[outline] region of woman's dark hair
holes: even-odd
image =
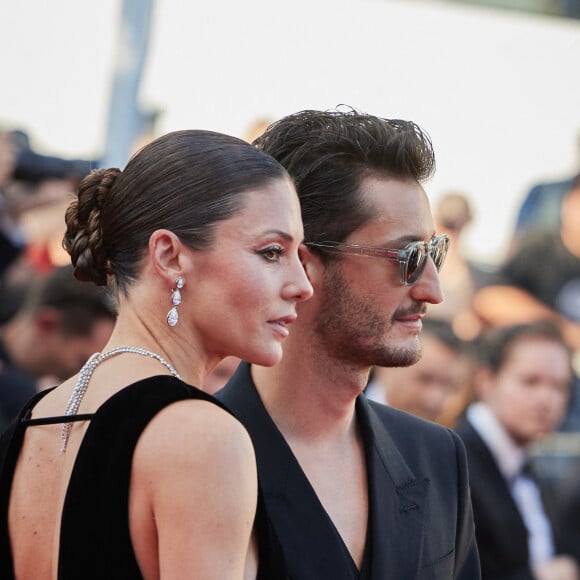
[[[271,125],[253,144],[271,155],[285,167],[294,181],[300,199],[306,242],[331,241],[342,241],[373,217],[373,209],[363,203],[361,186],[365,178],[374,176],[421,182],[431,176],[435,167],[434,153],[429,136],[411,121],[386,119],[362,113],[350,108],[333,111],[308,110],[287,116]]]
[[[287,175],[283,167],[268,155],[240,139],[215,132],[196,130],[188,130],[169,133],[155,140],[134,155],[122,172],[118,169],[101,169],[94,171],[81,182],[76,200],[71,203],[66,212],[67,230],[62,244],[71,256],[76,278],[102,285],[113,282],[120,291],[124,292],[137,275],[139,264],[152,233],[161,228],[170,230],[192,249],[203,250],[211,244],[216,223],[229,218],[243,209],[246,191],[259,188]]]

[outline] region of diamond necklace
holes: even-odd
[[[182,379],[173,366],[158,354],[142,348],[127,346],[121,346],[102,353],[94,353],[80,370],[77,381],[66,406],[65,416],[71,416],[76,415],[81,402],[86,392],[88,385],[93,373],[97,366],[106,360],[116,355],[124,353],[131,353],[149,357],[158,361],[168,369],[174,377]],[[72,423],[63,423],[61,435],[61,451],[65,453],[72,425]]]

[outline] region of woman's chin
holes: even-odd
[[[253,354],[250,358],[249,354],[245,359],[249,362],[260,366],[269,367],[273,366],[279,363],[282,357],[283,352],[281,346],[279,344],[271,348],[266,351],[262,351],[258,353]]]

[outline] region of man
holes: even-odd
[[[518,210],[514,234],[511,247],[516,248],[519,241],[530,232],[536,230],[558,230],[561,222],[561,201],[572,186],[572,177],[562,180],[538,183],[533,186],[526,194],[524,200]]]
[[[465,421],[456,428],[467,448],[475,525],[483,578],[491,580],[554,580],[578,580],[578,569],[572,558],[564,555],[558,532],[558,524],[554,502],[550,503],[528,467],[530,445],[554,430],[563,416],[567,401],[570,378],[570,354],[557,329],[548,323],[538,322],[532,324],[512,326],[486,337],[482,354],[482,367],[477,374],[476,387],[479,401],[468,408]]]
[[[315,291],[312,300],[298,306],[298,318],[286,342],[282,362],[270,369],[242,364],[219,396],[247,427],[255,447],[264,502],[285,557],[290,577],[302,580],[453,578],[475,580],[479,573],[463,445],[451,431],[368,400],[362,394],[372,365],[411,365],[419,359],[421,321],[428,304],[442,301],[438,272],[447,251],[447,238],[436,237],[428,201],[421,184],[435,168],[431,141],[415,124],[404,121],[390,121],[359,113],[304,111],[276,122],[256,141],[256,145],[279,160],[293,176],[301,202],[306,239],[302,254],[303,264]]]
[[[569,480],[569,486],[571,489],[566,490],[565,497],[560,508],[561,518],[560,532],[561,532],[563,548],[565,553],[569,554],[575,558],[576,562],[580,565],[580,487],[579,483],[580,479],[580,472],[576,469]]]
[[[576,350],[580,350],[580,258],[580,174],[573,179],[569,190],[563,198],[561,206],[561,222],[559,230],[534,232],[521,240],[515,252],[501,268],[499,280],[480,289],[474,296],[474,306],[479,315],[493,326],[503,326],[536,320],[549,319],[558,324],[569,346]]]
[[[465,250],[464,236],[474,218],[474,210],[468,194],[458,191],[449,191],[440,197],[432,210],[436,229],[439,234],[447,234],[450,239],[449,251],[445,261],[445,267],[439,276],[445,298],[444,302],[429,308],[429,317],[449,320],[452,324],[454,332],[463,340],[470,341],[476,338],[481,331],[481,321],[473,310],[472,301],[474,293],[485,283],[490,274],[489,270],[472,259]]]
[[[10,133],[0,131],[0,288],[2,281],[2,277],[7,269],[17,258],[22,252],[25,246],[23,236],[14,220],[6,210],[6,202],[4,190],[5,186],[10,182],[16,163],[17,153],[13,144]]]
[[[466,345],[455,334],[450,323],[446,320],[425,318],[423,322],[423,327],[421,336],[422,350],[421,360],[409,367],[374,367],[372,380],[364,392],[371,399],[437,423],[439,418],[446,410],[447,402],[455,398],[467,400],[470,392],[468,379],[470,363]]]
[[[531,232],[521,239],[515,251],[502,266],[496,280],[478,290],[474,295],[473,304],[478,315],[492,327],[499,327],[539,320],[550,320],[558,325],[569,347],[576,352],[574,365],[578,376],[578,364],[580,349],[580,173],[572,180],[570,188],[561,201],[561,219],[559,229]],[[580,379],[577,375],[572,386],[571,400],[565,419],[560,428],[565,431],[578,431],[580,427]]]
[[[28,399],[36,393],[39,387],[39,380],[45,377],[61,381],[75,374],[93,353],[100,350],[106,343],[113,328],[115,317],[115,309],[105,289],[75,279],[70,266],[57,268],[44,277],[32,284],[22,306],[15,316],[4,325],[0,334],[0,417],[6,423],[13,418]]]

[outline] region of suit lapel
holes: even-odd
[[[369,486],[369,512],[371,516],[372,578],[415,578],[420,567],[425,508],[429,480],[413,473],[400,453],[386,425],[378,416],[365,396],[361,394],[357,401],[357,414],[363,430],[367,455]]]

